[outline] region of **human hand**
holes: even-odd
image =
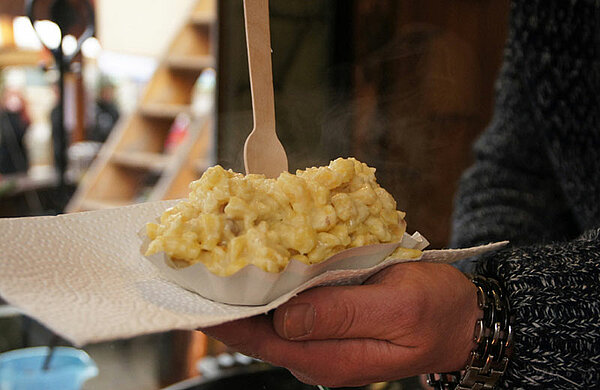
[[[474,344],[472,339],[476,320],[482,316],[477,304],[476,287],[460,272],[450,265],[419,262],[411,262],[388,267],[359,286],[320,287],[302,293],[277,309],[272,317],[265,315],[236,321],[203,330],[207,334],[243,353],[289,369],[297,378],[306,383],[330,386],[358,386],[381,381],[389,381],[425,373],[455,371],[464,368]]]

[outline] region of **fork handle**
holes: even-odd
[[[275,111],[272,68],[271,53],[271,44],[269,14],[269,0],[244,0],[245,21],[249,68],[252,99],[254,124],[254,129],[271,129],[275,132]]]

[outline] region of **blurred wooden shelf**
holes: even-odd
[[[33,50],[24,50],[16,49],[10,48],[12,49],[0,49],[0,68],[12,66],[36,66],[40,64],[41,58],[41,52]]]
[[[196,172],[200,175],[204,173],[209,167],[213,165],[211,161],[207,159],[199,159],[195,161],[194,162],[194,166],[196,170]]]
[[[131,168],[147,170],[157,173],[161,173],[165,170],[169,163],[173,158],[174,156],[157,153],[141,152],[119,151],[112,154],[112,161],[117,164]]]
[[[210,25],[214,23],[215,21],[215,16],[213,13],[207,12],[198,12],[194,14],[193,14],[191,18],[191,22],[196,25]]]
[[[134,204],[134,202],[132,201],[116,199],[97,199],[87,198],[82,200],[79,206],[80,211],[91,211],[122,207]]]
[[[196,0],[195,6],[160,60],[157,68],[145,89],[134,112],[120,120],[80,184],[67,207],[68,212],[100,210],[131,205],[138,202],[187,197],[190,182],[199,178],[201,171],[212,164],[214,138],[214,113],[198,117],[191,116],[192,99],[198,78],[206,68],[218,68],[216,55],[217,0]],[[196,364],[205,352],[206,338],[201,332],[178,331],[184,342],[174,345],[171,353],[164,357],[165,361],[176,362],[170,383],[177,382],[198,374]],[[172,154],[164,154],[165,145],[171,143],[175,119],[182,113],[189,114],[190,121],[184,138]]]
[[[217,1],[201,1],[196,4],[191,14],[191,24],[213,24],[217,19]]]
[[[167,64],[173,69],[187,70],[199,72],[207,68],[214,67],[214,57],[210,56],[189,56],[175,55],[167,58]]]
[[[141,200],[146,201],[181,198],[187,196],[189,183],[198,178],[207,165],[211,164],[215,122],[211,113],[203,117],[193,117],[191,111],[192,99],[198,78],[206,68],[217,68],[216,54],[217,0],[197,0],[186,21],[175,35],[143,93],[135,111],[130,115],[121,119],[78,187],[67,208],[67,212],[95,210],[125,206]],[[186,137],[173,154],[163,153],[176,119],[181,114],[188,114],[190,119]],[[202,164],[195,163],[202,160]]]
[[[190,105],[177,104],[155,103],[146,103],[140,106],[139,110],[142,115],[150,117],[161,118],[175,119],[178,114],[182,113],[191,114]]]

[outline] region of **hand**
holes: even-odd
[[[412,262],[392,266],[371,277],[364,285],[356,286],[321,287],[302,293],[277,309],[272,317],[265,315],[232,322],[202,330],[206,333],[243,353],[289,369],[300,380],[309,384],[331,386],[358,386],[381,381],[389,381],[425,373],[455,371],[464,368],[474,344],[472,340],[475,323],[482,313],[477,307],[476,288],[462,273],[449,265],[418,262]]]

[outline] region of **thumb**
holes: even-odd
[[[383,285],[362,285],[360,286],[347,286],[325,287],[316,288],[303,293],[276,309],[273,320],[274,328],[281,338],[292,340],[314,340],[360,338],[368,338],[385,339],[386,331],[383,326],[390,324],[394,314],[389,311],[389,306],[384,308],[384,302],[388,301],[392,295]]]

